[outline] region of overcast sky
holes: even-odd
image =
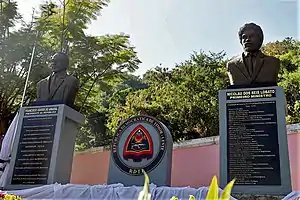
[[[111,4],[102,11],[102,16],[92,23],[87,31],[89,34],[96,35],[124,32],[131,36],[131,42],[136,48],[139,57],[143,62],[136,74],[141,74],[161,63],[166,67],[172,68],[175,64],[183,61],[188,58],[192,52],[201,50],[208,51],[219,52],[223,50],[231,57],[241,52],[241,48],[238,40],[237,33],[239,27],[247,22],[254,22],[261,25],[265,33],[265,42],[279,40],[289,37],[298,38],[300,16],[298,11],[300,6],[297,0],[188,0],[111,0]],[[38,4],[44,2],[44,0],[18,0],[20,11],[26,19],[30,19],[33,7],[37,8]]]

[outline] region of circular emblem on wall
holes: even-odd
[[[135,116],[128,119],[119,126],[113,139],[111,152],[113,160],[117,167],[123,172],[129,175],[136,176],[143,175],[142,170],[143,169],[148,173],[157,167],[160,163],[165,154],[166,148],[166,132],[164,127],[161,122],[152,117],[148,116]]]

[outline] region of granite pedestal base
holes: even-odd
[[[66,184],[70,182],[76,134],[77,134],[79,126],[84,123],[84,116],[66,105],[61,104],[59,105],[53,105],[26,107],[22,107],[20,110],[12,152],[9,171],[4,188],[8,190],[24,189],[36,187],[49,184],[57,183]]]

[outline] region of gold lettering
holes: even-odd
[[[129,173],[132,174],[141,174],[142,172],[142,170],[140,169],[129,169]]]

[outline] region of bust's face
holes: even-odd
[[[50,66],[51,66],[53,72],[59,72],[67,69],[68,66],[64,63],[66,63],[65,60],[66,59],[63,55],[59,54],[55,54],[52,58]]]
[[[260,49],[261,45],[261,43],[259,35],[254,29],[246,29],[242,35],[241,42],[241,43],[243,47],[246,52],[254,52]]]

